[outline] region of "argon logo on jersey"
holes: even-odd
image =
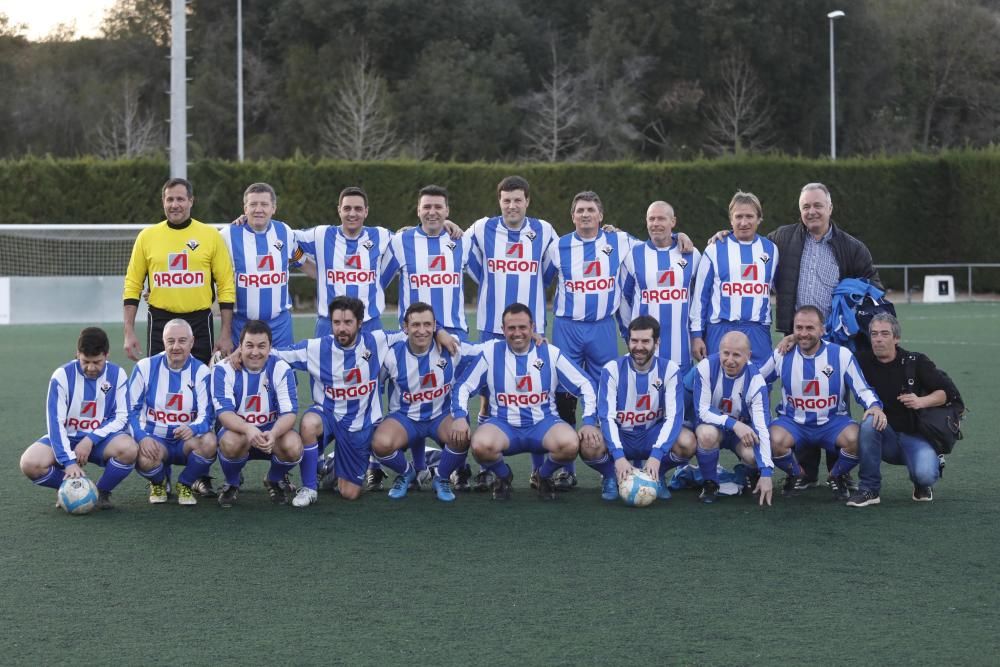
[[[256,269],[256,273],[249,274],[245,273],[236,273],[237,286],[246,288],[267,287],[284,285],[288,283],[288,273],[285,271],[276,271],[274,257],[270,254],[257,256]]]
[[[260,394],[256,395],[247,396],[244,404],[244,408],[240,415],[246,423],[258,425],[264,425],[272,423],[277,420],[278,416],[277,411],[271,411],[270,413],[262,412],[262,398]]]
[[[356,254],[345,257],[345,269],[331,269],[326,272],[327,283],[334,284],[359,285],[359,286],[368,285],[376,282],[376,271],[363,269],[363,263],[361,254]]]
[[[494,273],[533,274],[538,272],[539,261],[524,259],[525,250],[523,242],[506,242],[505,253],[504,258],[489,258],[487,261],[487,270]]]
[[[202,271],[188,271],[188,255],[184,253],[168,253],[166,272],[153,272],[152,278],[154,287],[199,287],[205,285],[205,277]]]
[[[185,424],[190,422],[195,418],[195,413],[184,411],[185,402],[183,393],[167,393],[164,409],[160,410],[153,408],[147,409],[147,418],[157,423],[174,424]]]
[[[679,302],[684,302],[688,300],[688,291],[686,287],[676,287],[677,275],[672,268],[667,270],[659,271],[657,275],[657,287],[654,289],[642,289],[640,295],[641,301],[646,304],[665,304]]]
[[[421,389],[428,388],[433,388],[437,387],[437,377],[435,373],[431,372],[426,374],[422,376],[420,383]]]
[[[733,401],[729,398],[723,398],[720,402],[720,408],[722,412],[726,414],[733,415]]]
[[[515,392],[498,392],[497,397],[497,401],[498,405],[510,407],[529,407],[543,404],[549,402],[549,391],[543,391],[537,392],[533,390],[533,378],[529,375],[515,377]]]
[[[756,263],[750,264],[742,264],[740,268],[739,280],[724,282],[721,285],[721,291],[722,295],[732,297],[767,297],[770,293],[770,285],[760,281],[759,268]]]
[[[377,385],[376,380],[364,381],[360,368],[354,368],[346,371],[344,375],[344,387],[324,386],[324,393],[333,400],[352,400],[359,399],[376,391]]]
[[[401,397],[402,401],[409,404],[428,402],[447,396],[451,391],[452,386],[451,383],[445,383],[439,386],[436,373],[433,372],[422,375],[420,382],[420,390],[416,392],[402,392]]]
[[[65,420],[64,425],[67,429],[73,429],[85,431],[92,431],[101,427],[101,420],[97,418],[97,401],[82,401],[80,409],[80,418],[70,417]]]
[[[838,404],[838,397],[834,395],[824,397],[820,396],[821,390],[820,384],[818,380],[803,380],[801,392],[803,397],[789,396],[788,401],[792,409],[807,410],[827,410],[836,408]]]
[[[459,287],[462,283],[461,274],[454,272],[447,272],[447,260],[445,255],[437,255],[428,257],[428,273],[412,273],[409,278],[411,288],[415,289],[423,287]]]
[[[742,281],[758,281],[758,268],[756,264],[741,264],[740,277]]]
[[[665,416],[665,412],[662,408],[655,410],[652,407],[652,398],[651,394],[643,394],[637,396],[634,410],[620,410],[616,412],[616,420],[622,427],[632,427],[643,426],[656,423],[662,420]]]
[[[600,261],[589,261],[584,268],[584,276],[593,276],[582,280],[568,280],[564,282],[564,287],[568,292],[579,293],[603,293],[615,290],[616,282],[614,277],[602,277],[603,269]]]

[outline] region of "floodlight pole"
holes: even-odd
[[[186,116],[187,107],[186,92],[186,0],[171,0],[171,43],[170,128],[170,178],[187,178],[187,139]]]
[[[834,34],[834,21],[845,16],[845,12],[838,10],[828,12],[827,17],[829,21],[829,63],[830,109],[830,154],[831,160],[836,160],[836,113],[835,90],[835,71],[834,48],[835,41]]]
[[[236,0],[237,4],[237,142],[238,162],[244,162],[244,99],[243,76],[243,27],[242,0]]]

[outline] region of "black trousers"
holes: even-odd
[[[211,309],[200,310],[188,313],[174,313],[149,306],[148,310],[147,323],[147,356],[152,356],[164,351],[162,336],[165,324],[173,319],[182,319],[188,322],[192,329],[194,337],[193,356],[207,365],[210,361],[214,344],[214,319]]]

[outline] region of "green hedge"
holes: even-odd
[[[195,217],[210,222],[227,221],[240,212],[242,190],[252,181],[268,181],[279,191],[279,218],[299,227],[336,222],[337,193],[347,185],[362,185],[371,195],[370,222],[392,228],[415,223],[415,192],[426,183],[445,185],[451,193],[451,217],[464,226],[476,218],[497,213],[495,186],[504,175],[518,172],[532,183],[531,214],[551,221],[561,233],[571,229],[568,207],[574,193],[592,188],[604,199],[607,221],[640,235],[644,233],[644,210],[650,201],[663,198],[675,205],[680,229],[690,234],[699,245],[714,231],[727,226],[727,203],[736,188],[754,192],[762,199],[765,216],[763,231],[797,220],[797,193],[804,182],[823,181],[834,195],[834,220],[869,246],[877,263],[1000,262],[1000,149],[898,157],[833,161],[775,157],[672,163],[526,164],[509,165],[401,162],[359,163],[304,160],[250,162],[200,161],[190,165],[189,176],[195,186]],[[169,169],[163,160],[101,161],[93,159],[60,160],[34,158],[0,162],[0,223],[137,223],[163,219],[158,191]],[[998,272],[983,272],[985,281],[1000,283]]]

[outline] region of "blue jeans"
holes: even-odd
[[[895,432],[888,424],[881,433],[874,428],[871,417],[867,417],[860,426],[859,443],[860,453],[859,488],[879,492],[881,484],[880,466],[882,461],[895,465],[906,465],[911,480],[915,485],[930,487],[934,485],[939,477],[939,464],[937,454],[929,442],[917,435]]]

